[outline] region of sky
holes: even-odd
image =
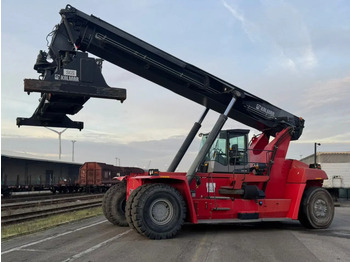
[[[323,152],[350,151],[350,2],[346,0],[323,1],[285,0],[264,0],[256,1],[220,0],[184,1],[144,0],[114,1],[100,0],[72,1],[69,4],[88,14],[92,14],[125,31],[175,56],[243,89],[293,114],[305,118],[305,129],[300,139],[291,143],[287,157],[297,159],[313,154],[315,142],[320,143],[317,150]],[[105,61],[102,72],[109,86],[126,88],[128,98],[123,104],[117,101],[91,98],[77,115],[71,116],[72,120],[84,122],[84,130],[68,129],[62,135],[62,161],[72,161],[72,140],[76,140],[74,158],[79,164],[89,161],[166,170],[171,161],[194,122],[198,120],[204,108],[157,85]],[[28,96],[23,90],[23,78],[38,79],[38,74],[32,69],[39,50],[47,50],[46,38],[54,26],[60,22],[59,10],[65,7],[68,2],[64,1],[22,0],[13,1],[5,0],[1,2],[1,150],[3,154],[58,160],[58,135],[44,127],[16,126],[16,117],[30,117],[38,105],[39,93],[33,93]],[[200,138],[196,138],[178,169],[185,172],[195,157],[199,147]],[[219,115],[215,112],[209,112],[200,132],[209,132]],[[233,120],[228,120],[224,128],[249,128]],[[260,133],[252,128],[251,135]]]

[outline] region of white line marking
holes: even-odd
[[[130,229],[126,231],[117,235],[114,237],[100,243],[73,256],[61,262],[69,262],[79,258],[99,248],[100,248],[108,243],[117,239],[127,234],[133,230],[131,229]]]
[[[72,233],[97,225],[108,221],[106,220],[104,220],[99,222],[73,230],[69,231],[53,236],[43,239],[33,242],[17,247],[1,252],[1,255],[9,253],[15,251],[37,244],[50,240]]]
[[[19,251],[34,252],[48,252],[45,250],[31,249],[20,249]]]

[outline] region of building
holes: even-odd
[[[328,189],[332,193],[336,195],[337,197],[350,199],[350,152],[316,152],[316,162],[321,165],[321,169],[325,171],[328,176],[328,180],[325,180],[323,186]],[[314,154],[311,155],[300,160],[307,164],[314,164],[315,161]]]

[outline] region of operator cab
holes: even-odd
[[[233,172],[238,173],[247,173],[249,168],[248,163],[249,162],[247,150],[248,146],[248,136],[249,130],[245,129],[231,129],[229,130],[222,130],[219,135],[214,142],[199,168],[199,172],[231,173]],[[203,146],[208,137],[209,133],[205,134],[199,134],[202,138],[200,147]]]

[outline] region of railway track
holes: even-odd
[[[68,198],[76,196],[86,196],[86,193],[73,193],[55,194],[51,194],[53,193],[49,191],[39,194],[29,194],[13,195],[9,198],[2,198],[1,200],[1,204],[15,203],[33,201],[40,201],[44,200],[51,199]]]
[[[1,205],[1,224],[4,225],[19,223],[25,221],[43,217],[51,215],[64,213],[88,208],[101,206],[103,194],[96,195],[88,195],[58,198],[54,199],[49,199],[33,201],[29,201],[13,203],[5,203]]]

